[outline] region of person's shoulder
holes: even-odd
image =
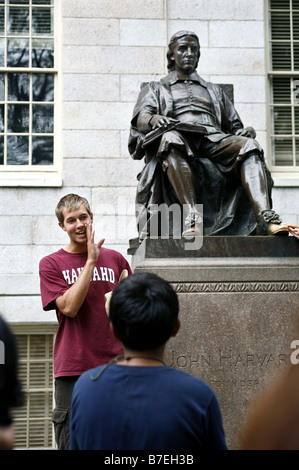
[[[40,261],[40,266],[46,265],[57,259],[61,258],[65,254],[67,254],[67,252],[61,248],[57,251],[49,254],[43,257]]]
[[[140,95],[146,94],[150,91],[154,90],[160,87],[161,87],[161,85],[160,81],[150,80],[149,81],[143,82],[141,82],[140,87]]]
[[[118,254],[121,253],[116,250],[112,248],[108,248],[103,246],[101,248],[101,254],[109,254],[116,253]]]
[[[111,248],[101,247],[101,249],[100,256],[103,258],[111,258],[111,257],[115,259],[125,260],[124,256],[120,252],[116,250]]]
[[[95,368],[89,369],[82,374],[78,379],[76,382],[75,387],[76,391],[85,389],[90,387],[97,379],[100,375],[101,371],[107,366],[105,365],[101,365],[96,367]]]
[[[183,384],[188,388],[192,388],[199,391],[199,392],[204,391],[210,395],[214,395],[214,390],[202,379],[194,376],[185,371],[179,370],[173,368],[169,368],[170,372],[176,380],[181,382]]]
[[[162,80],[157,81],[153,80],[150,81],[141,83],[141,87],[140,94],[142,95],[146,95],[149,93],[156,93],[161,89],[163,84]]]

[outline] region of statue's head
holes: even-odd
[[[198,36],[194,33],[195,32],[185,30],[181,30],[174,34],[171,38],[169,42],[167,54],[167,65],[168,71],[170,71],[174,70],[175,66],[173,55],[173,52],[175,47],[178,40],[186,36],[191,37],[192,37],[197,41],[198,45],[198,56],[195,68],[197,67],[199,58],[200,56],[200,45]]]

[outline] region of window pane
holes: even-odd
[[[294,68],[297,72],[299,69],[299,45],[298,43],[294,43]]]
[[[290,4],[289,0],[270,0],[270,8],[273,9],[288,9],[290,8]]]
[[[9,8],[8,17],[8,34],[28,34],[29,32],[29,8],[23,8],[11,7]]]
[[[31,165],[33,160],[33,165],[54,165],[54,73],[44,73],[54,68],[54,0],[0,0],[0,44],[0,67],[19,68],[19,74],[16,69],[12,72],[8,69],[0,74],[0,165]],[[39,69],[36,75],[30,68]]]
[[[23,39],[9,39],[7,42],[7,67],[29,67],[29,42],[27,39]]]
[[[299,108],[297,105],[295,108],[295,134],[298,134],[299,136]]]
[[[48,35],[53,35],[53,17],[52,19],[53,10],[49,8],[32,8],[32,35],[34,36],[45,35],[50,36]]]
[[[32,4],[37,5],[53,5],[54,1],[55,0],[32,0]]]
[[[293,12],[293,38],[294,40],[298,40],[299,38],[299,12]]]
[[[272,99],[273,103],[277,104],[284,103],[291,103],[291,91],[290,78],[288,77],[273,77],[272,80]]]
[[[299,139],[295,139],[295,143],[296,155],[296,165],[299,166]]]
[[[291,48],[290,44],[280,43],[272,43],[272,66],[273,70],[291,70]]]
[[[3,34],[4,32],[5,26],[4,13],[5,11],[3,7],[1,7],[0,10],[0,33]]]
[[[18,104],[14,105],[7,105],[7,131],[15,133],[24,133],[29,132],[29,105],[21,105]]]
[[[53,165],[53,137],[49,137],[47,136],[43,137],[39,136],[32,136],[32,165]]]
[[[274,114],[273,112],[274,120],[274,126],[273,133],[276,134],[292,134],[292,124],[291,107],[274,107]]]
[[[49,447],[51,444],[51,423],[50,419],[46,422],[43,420],[31,421],[29,432],[29,448],[36,448]]]
[[[0,40],[0,67],[4,67],[4,58],[5,44],[5,40],[6,39],[2,38]]]
[[[33,105],[32,108],[33,119],[32,128],[32,133],[53,133],[54,126],[53,123],[53,115],[54,117],[53,109],[54,111],[53,105]]]
[[[16,72],[12,74],[8,74],[8,101],[29,101],[30,95],[30,75],[26,73],[17,74]]]
[[[0,132],[4,132],[4,104],[3,104],[1,105],[0,106]]]
[[[46,393],[44,390],[39,392],[31,392],[29,397],[30,403],[30,418],[42,418],[45,416],[46,402],[48,403],[49,402],[49,398],[50,392]],[[41,371],[41,386],[45,387],[44,380],[45,375],[45,371]],[[36,364],[34,369],[38,370],[39,367],[40,369],[41,364]],[[40,432],[38,435],[38,439],[40,439]],[[35,386],[30,384],[31,388]],[[40,423],[40,426],[42,426],[42,423]]]
[[[288,139],[282,138],[280,139],[276,138],[272,140],[273,162],[274,165],[283,166],[292,166],[293,164],[293,150],[292,139]]]
[[[29,164],[29,138],[20,136],[7,136],[7,165],[25,165]]]
[[[0,74],[0,101],[4,101],[5,99],[5,76],[4,74]]]
[[[287,13],[281,12],[272,12],[271,15],[271,35],[272,39],[284,40],[290,40],[290,16],[288,11]]]
[[[32,66],[40,68],[53,68],[54,64],[54,44],[53,40],[39,39],[32,39]]]
[[[3,165],[4,163],[4,136],[0,136],[0,165]]]
[[[33,101],[54,101],[54,75],[50,74],[34,74],[32,78],[33,78],[32,89],[33,87]]]

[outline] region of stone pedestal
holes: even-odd
[[[299,339],[298,323],[299,289],[299,240],[292,237],[204,237],[202,247],[197,250],[186,250],[185,240],[160,240],[146,239],[133,256],[133,268],[135,272],[153,272],[169,281],[179,295],[181,328],[177,336],[169,341],[166,352],[166,360],[169,365],[203,379],[215,390],[222,410],[227,441],[230,449],[237,449],[241,432],[252,404],[266,386],[290,364],[290,357],[293,351],[291,344],[293,340]]]

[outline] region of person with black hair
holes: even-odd
[[[15,407],[19,407],[23,405],[24,399],[21,384],[18,378],[18,353],[16,341],[14,336],[5,320],[0,315],[0,339],[1,345],[0,368],[0,450],[10,450],[14,448],[15,438],[15,428],[10,410]]]
[[[112,294],[109,307],[109,317],[111,329],[115,337],[121,341],[124,351],[124,356],[119,357],[104,366],[100,366],[84,373],[75,384],[72,400],[70,433],[71,437],[71,450],[180,450],[194,453],[202,449],[227,449],[220,408],[214,391],[200,379],[167,366],[164,361],[164,352],[167,341],[176,335],[180,326],[178,297],[169,283],[156,275],[147,273],[137,273],[130,276],[117,285]]]

